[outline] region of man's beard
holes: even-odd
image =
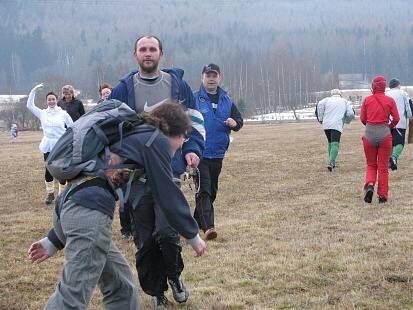
[[[150,65],[145,64],[145,60],[141,62],[139,62],[139,64],[141,71],[147,74],[151,74],[157,71],[158,67],[159,61],[152,60]]]

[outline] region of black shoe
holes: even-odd
[[[380,197],[379,195],[378,202],[381,203],[386,203],[387,202],[387,198],[383,197]]]
[[[372,198],[374,193],[374,187],[371,185],[370,185],[366,187],[364,193],[364,200],[366,203],[370,203],[372,202]]]
[[[162,294],[161,296],[156,296],[153,298],[154,308],[156,310],[163,310],[168,308],[166,307],[169,303],[169,302],[165,295]]]
[[[327,169],[331,172],[333,172],[334,171],[336,166],[334,164],[330,163],[327,167]]]
[[[395,157],[390,157],[389,162],[389,167],[392,171],[397,170],[397,159],[393,158]]]
[[[173,279],[168,279],[168,282],[172,290],[173,296],[176,302],[181,303],[182,303],[186,302],[189,296],[189,292],[187,291],[185,286],[180,276],[179,278]]]

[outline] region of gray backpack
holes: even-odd
[[[46,166],[54,178],[62,182],[74,179],[81,175],[85,176],[92,175],[97,175],[98,172],[106,169],[111,155],[109,151],[109,146],[117,142],[122,141],[122,137],[140,131],[151,130],[155,130],[151,126],[145,125],[143,120],[136,113],[136,112],[120,101],[111,99],[103,102],[99,104],[81,117],[70,127],[67,130],[58,141],[50,153],[46,162]]]

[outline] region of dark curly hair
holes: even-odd
[[[140,114],[146,123],[150,124],[162,131],[166,136],[181,136],[181,135],[186,137],[192,128],[190,119],[186,112],[183,108],[181,104],[176,103],[172,101],[168,101],[166,102],[149,113],[144,112]]]

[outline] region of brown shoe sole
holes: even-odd
[[[207,230],[205,234],[205,239],[208,240],[212,240],[217,238],[217,232],[214,230]]]

